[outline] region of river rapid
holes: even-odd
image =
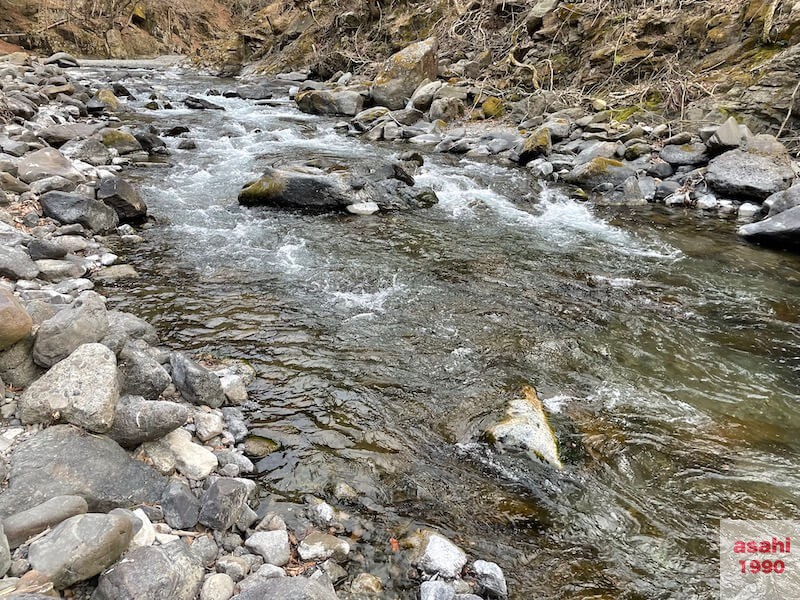
[[[142,110],[123,119],[164,129],[184,124],[198,149],[177,150],[178,138],[166,138],[171,151],[163,166],[129,169],[157,222],[139,246],[116,249],[142,276],[103,288],[112,306],[149,318],[167,343],[203,354],[244,359],[257,370],[249,414],[254,432],[280,443],[280,448],[257,463],[265,510],[291,513],[311,493],[357,515],[362,524],[352,568],[381,576],[387,598],[416,598],[418,584],[388,542],[422,526],[440,530],[473,556],[497,562],[508,577],[512,600],[716,598],[719,518],[800,519],[800,336],[800,259],[746,245],[734,236],[736,224],[689,209],[598,207],[568,199],[555,188],[539,186],[523,169],[486,159],[446,156],[427,151],[417,182],[435,188],[441,202],[432,209],[367,217],[332,214],[314,215],[238,207],[237,191],[274,161],[324,159],[345,164],[398,154],[408,146],[371,144],[334,132],[334,120],[300,114],[288,100],[275,106],[202,94],[209,89],[226,90],[237,84],[173,69],[125,69],[95,65],[73,73],[88,80],[119,79],[140,99],[129,104],[140,109],[154,90],[178,101],[192,93],[224,106],[226,111]],[[566,466],[557,473],[522,456],[492,452],[479,437],[526,384],[536,386],[549,412]],[[353,506],[343,506],[330,495],[333,484],[345,480],[362,498]]]

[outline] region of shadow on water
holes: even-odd
[[[406,565],[388,549],[387,541],[423,524],[450,534],[470,555],[498,561],[509,578],[513,599],[710,598],[717,590],[716,529],[720,518],[799,518],[798,372],[798,258],[743,245],[732,235],[736,223],[658,208],[614,210],[576,203],[531,181],[518,169],[469,159],[430,156],[417,181],[436,188],[441,202],[431,210],[366,218],[288,213],[237,207],[236,191],[271,161],[325,157],[345,163],[392,155],[398,148],[369,146],[334,133],[329,122],[282,107],[256,107],[242,100],[213,97],[226,112],[154,111],[147,116],[155,126],[188,125],[199,147],[195,152],[172,148],[171,169],[146,169],[134,174],[159,224],[140,247],[117,249],[143,276],[106,289],[115,305],[151,319],[167,343],[247,360],[257,369],[253,429],[280,447],[258,463],[260,477],[275,506],[293,506],[310,493],[333,501],[330,486],[343,479],[358,490],[363,501],[346,509],[358,520],[359,567],[384,576],[388,597],[416,598]],[[555,474],[522,456],[496,453],[479,442],[480,434],[525,383],[537,386],[549,409],[567,467]],[[198,95],[213,81],[164,71],[125,80],[143,98],[149,89]]]

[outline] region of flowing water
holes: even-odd
[[[169,345],[247,360],[257,370],[251,426],[282,446],[257,464],[269,505],[287,510],[311,494],[331,500],[331,484],[345,480],[363,496],[360,504],[345,508],[364,522],[352,572],[367,570],[384,578],[387,598],[416,598],[417,585],[387,541],[423,525],[443,531],[474,556],[498,562],[507,574],[512,599],[714,598],[718,587],[717,539],[719,518],[800,519],[800,384],[796,375],[800,362],[800,262],[796,257],[744,245],[735,238],[733,222],[655,207],[605,209],[569,200],[553,188],[541,188],[520,169],[484,160],[428,154],[417,182],[435,187],[441,201],[433,209],[369,217],[311,215],[238,207],[238,189],[275,160],[326,159],[346,164],[394,155],[408,147],[370,144],[334,133],[332,120],[301,114],[290,105],[268,106],[213,96],[227,111],[165,110],[138,114],[160,128],[188,125],[199,149],[182,152],[171,137],[170,167],[131,170],[159,224],[146,232],[143,246],[118,249],[143,275],[105,290],[115,305],[151,319]],[[527,384],[536,386],[550,413],[567,468],[558,474],[515,454],[497,454],[480,442],[480,433]],[[150,86],[175,98],[233,84],[178,72],[130,70],[123,81],[143,99]],[[84,77],[104,77],[113,71],[85,70]]]

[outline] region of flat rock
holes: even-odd
[[[34,261],[42,259],[60,259],[67,255],[67,249],[55,241],[42,239],[34,239],[28,246],[28,252]]]
[[[11,347],[11,346],[24,339],[30,334],[33,322],[30,316],[25,309],[12,293],[5,289],[0,289],[0,351]]]
[[[789,188],[794,180],[794,172],[788,159],[784,156],[767,156],[736,149],[724,153],[710,161],[706,175],[706,182],[718,195],[735,198],[763,200],[775,193]]]
[[[350,551],[350,545],[348,541],[331,535],[322,533],[317,531],[312,531],[302,540],[298,546],[298,553],[303,560],[318,560],[320,561],[332,558],[337,561],[345,560]]]
[[[88,270],[86,265],[79,259],[73,259],[71,260],[42,259],[35,261],[36,265],[39,270],[39,278],[45,281],[56,283],[69,279],[75,279],[83,277]]]
[[[187,420],[189,412],[187,406],[167,401],[148,400],[137,396],[122,396],[117,404],[112,427],[106,434],[124,448],[134,448],[142,443],[157,440],[183,425]]]
[[[794,250],[800,249],[800,206],[796,206],[757,222],[744,225],[738,229],[738,234],[749,241],[763,245]]]
[[[75,583],[91,578],[116,561],[128,547],[132,537],[131,522],[127,519],[116,515],[96,514],[82,514],[69,518],[58,525],[48,534],[31,544],[28,557],[32,568],[46,575],[53,582],[55,589],[63,589]]]
[[[20,159],[17,166],[19,178],[27,183],[53,176],[59,176],[75,182],[81,182],[85,180],[84,176],[74,167],[71,161],[55,148],[48,147],[28,154]]]
[[[99,131],[105,126],[101,123],[64,123],[66,124],[52,125],[41,129],[37,134],[53,147],[59,148],[64,144],[73,140],[81,140],[90,137]]]
[[[181,539],[165,545],[137,548],[127,553],[124,559],[100,576],[97,588],[92,596],[92,600],[194,600],[200,591],[203,579],[204,569],[187,545]]]
[[[109,323],[103,297],[92,291],[85,291],[67,308],[60,311],[54,316],[41,324],[37,333],[33,351],[34,361],[45,367],[50,367],[71,354],[75,349],[84,344],[99,342],[105,337],[109,330]]]
[[[33,507],[10,516],[3,520],[3,526],[8,540],[9,546],[13,549],[21,545],[30,538],[54,526],[71,517],[88,512],[88,506],[86,500],[80,496],[72,495],[57,496]]]
[[[337,115],[346,116],[355,116],[363,109],[364,98],[359,92],[347,90],[338,91],[318,90],[308,90],[299,93],[295,98],[298,108],[303,112],[312,114],[333,116]]]
[[[183,101],[187,108],[198,110],[225,110],[225,108],[221,106],[204,99],[199,98],[190,96]]]
[[[72,224],[77,223],[86,227],[92,231],[102,233],[113,229],[119,224],[119,219],[114,209],[108,206],[101,201],[75,194],[56,191],[52,191],[43,195],[40,199],[43,213],[48,216],[63,224]]]
[[[116,442],[102,435],[88,435],[83,431],[71,425],[56,425],[43,430],[20,444],[12,454],[8,488],[0,497],[0,518],[4,518],[55,497],[65,495],[81,495],[87,502],[90,510],[101,511],[121,506],[159,502],[167,481],[149,466],[133,459]]]
[[[269,579],[250,588],[234,597],[234,600],[263,600],[269,598],[284,600],[337,600],[338,597],[332,587],[303,577],[279,577]]]
[[[707,148],[704,143],[692,143],[680,145],[668,145],[663,147],[660,154],[660,158],[666,162],[674,166],[693,165],[697,165],[705,163],[708,159]]]

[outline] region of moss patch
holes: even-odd
[[[239,193],[238,199],[241,204],[248,205],[265,203],[269,203],[279,197],[286,190],[286,182],[281,178],[277,176],[266,175],[258,180],[247,184]]]

